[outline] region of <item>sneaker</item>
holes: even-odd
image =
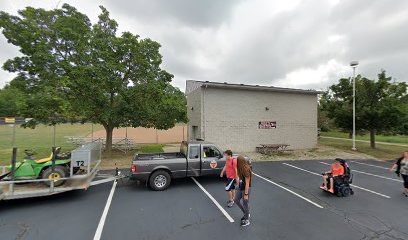
[[[243,216],[240,220],[241,222],[245,220],[245,216]],[[251,214],[248,214],[248,220],[251,216]]]
[[[328,191],[332,193],[334,193],[334,189],[329,189]]]
[[[403,192],[403,195],[406,197],[408,197],[408,193],[407,192]]]
[[[250,221],[248,220],[244,220],[241,222],[241,226],[246,227],[244,226],[249,226],[250,225]]]
[[[229,202],[227,206],[229,207],[227,208],[231,208],[234,204],[234,201],[233,200]]]

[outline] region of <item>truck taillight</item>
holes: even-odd
[[[135,173],[137,170],[136,165],[132,165],[132,173]]]

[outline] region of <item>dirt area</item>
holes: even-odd
[[[111,156],[110,157],[105,155],[102,158],[101,164],[100,165],[100,169],[103,170],[107,170],[114,169],[117,167],[120,169],[130,169],[131,167],[132,159],[135,153],[136,152],[129,152],[125,154],[121,152],[113,152]]]
[[[377,159],[372,156],[365,154],[351,151],[347,151],[335,148],[322,145],[320,145],[316,148],[311,149],[295,150],[290,152],[284,153],[280,153],[269,156],[254,152],[244,153],[246,155],[250,156],[256,161],[262,161],[295,160],[313,160],[332,159],[337,157],[347,159]]]
[[[187,139],[187,126],[183,125],[178,125],[173,128],[166,130],[159,130],[151,128],[124,128],[114,129],[113,134],[113,138],[122,138],[126,137],[126,133],[129,139],[133,139],[134,142],[138,144],[155,143],[177,143],[183,141]],[[105,138],[105,130],[101,130],[93,133],[93,138]],[[88,137],[92,137],[89,134]]]

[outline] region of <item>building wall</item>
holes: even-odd
[[[188,139],[190,140],[194,140],[194,138],[203,138],[202,133],[203,129],[202,128],[202,118],[201,120],[202,113],[201,115],[202,109],[202,92],[201,88],[199,88],[187,94],[187,115],[189,120],[188,127]],[[193,135],[194,130],[193,129],[194,125],[197,129],[197,134],[198,135],[194,136]],[[193,110],[190,109],[193,108]]]
[[[205,115],[203,122],[205,134],[205,140],[212,142],[218,145],[223,149],[229,149],[240,152],[253,152],[259,144],[278,144],[282,143],[289,144],[291,149],[302,149],[315,147],[317,143],[317,96],[313,94],[287,93],[260,91],[238,90],[227,89],[207,88],[204,92],[205,103],[203,105],[203,111]],[[258,129],[259,121],[276,121],[277,125],[277,129]],[[270,109],[268,111],[264,110],[266,106]]]

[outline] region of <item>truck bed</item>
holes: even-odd
[[[156,153],[140,154],[136,154],[133,160],[135,161],[140,160],[161,160],[181,158],[185,158],[185,157],[182,153],[178,152],[171,152],[169,153]]]

